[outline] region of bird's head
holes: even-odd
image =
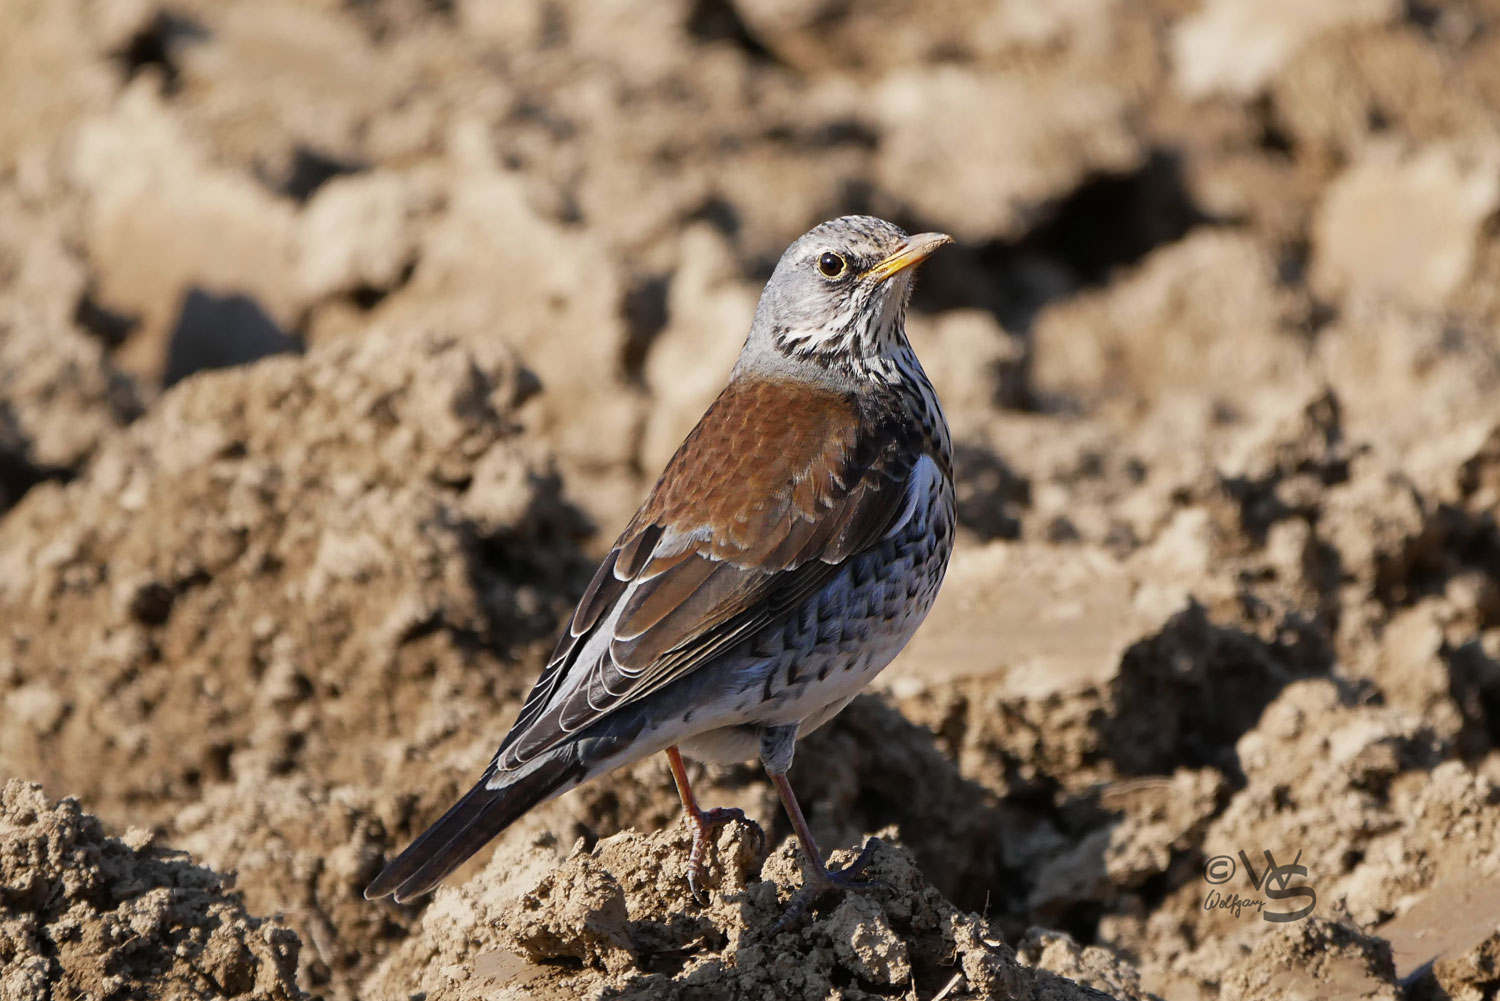
[[[823,223],[796,240],[781,257],[761,297],[743,359],[780,368],[780,361],[860,372],[877,359],[907,347],[903,321],[914,267],[952,239],[944,233],[925,233],[912,236],[887,221],[869,216],[845,216]]]

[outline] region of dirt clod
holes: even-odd
[[[122,838],[108,837],[98,819],[85,813],[76,800],[50,801],[39,786],[11,779],[0,792],[0,996],[10,999],[57,997],[106,999],[142,996],[141,984],[149,984],[149,996],[194,999],[244,998],[259,1001],[298,1001],[306,996],[297,986],[298,937],[281,921],[250,916],[224,877],[157,843],[147,831],[131,830]]]

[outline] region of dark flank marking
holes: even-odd
[[[921,451],[919,423],[897,400],[873,399],[806,383],[750,378],[732,381],[679,448],[650,495],[612,550],[613,573],[600,574],[575,616],[578,624],[589,627],[620,611],[608,655],[583,664],[576,656],[585,643],[564,638],[525,721],[507,736],[497,760],[503,770],[541,754],[622,706],[639,700],[734,649],[772,623],[785,622],[784,644],[789,648],[815,628],[811,599],[853,560],[868,579],[870,558],[885,549],[884,536],[904,508],[904,485]]]

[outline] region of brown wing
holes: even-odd
[[[741,380],[726,388],[676,453],[651,494],[595,574],[549,664],[496,757],[496,766],[509,769],[552,747],[577,730],[691,672],[727,646],[768,623],[830,581],[846,558],[874,546],[901,517],[906,504],[906,483],[919,452],[917,433],[896,411],[880,411],[848,394],[782,382]]]

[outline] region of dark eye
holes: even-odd
[[[835,278],[841,275],[848,267],[843,257],[833,252],[824,252],[818,260],[818,269],[825,276],[829,278]]]

